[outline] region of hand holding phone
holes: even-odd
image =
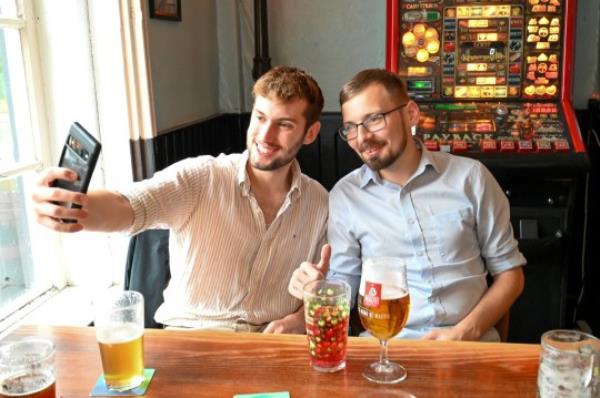
[[[77,192],[86,193],[96,164],[101,150],[101,144],[82,126],[78,122],[74,122],[70,128],[69,132],[60,157],[59,166],[71,169],[77,173],[78,177],[76,181],[55,180],[51,186],[58,187]],[[79,204],[68,203],[64,205],[73,208],[79,208]],[[62,221],[66,223],[71,223],[75,222],[74,220],[64,219]]]

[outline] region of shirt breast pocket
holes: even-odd
[[[444,260],[451,262],[461,262],[480,255],[479,246],[476,233],[475,224],[475,219],[471,208],[462,208],[454,210],[437,213],[432,215],[432,220],[437,238],[440,255]]]

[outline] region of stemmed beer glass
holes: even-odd
[[[407,371],[402,365],[388,361],[387,340],[398,334],[405,325],[408,318],[410,303],[406,274],[406,264],[401,258],[391,257],[376,257],[363,260],[358,302],[358,309],[361,322],[367,331],[380,340],[380,356],[379,361],[366,365],[362,376],[371,381],[382,384],[389,384],[401,382],[407,377]]]

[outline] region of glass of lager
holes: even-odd
[[[144,315],[144,299],[140,293],[133,291],[111,291],[96,301],[95,306],[96,313],[95,322],[96,334],[99,345],[105,382],[108,389],[116,391],[124,391],[137,387],[142,383],[144,371],[143,350]]]
[[[358,308],[361,323],[370,334],[379,339],[381,348],[379,361],[368,365],[363,372],[363,376],[370,381],[382,384],[389,384],[401,382],[408,376],[405,368],[388,360],[387,341],[399,333],[406,323],[409,313],[410,301],[406,273],[406,264],[401,258],[389,257],[375,257],[362,260],[362,273],[359,291]]]
[[[27,338],[4,345],[0,348],[0,397],[55,398],[56,391],[54,368],[54,361],[55,351],[53,343],[45,339],[33,338]]]

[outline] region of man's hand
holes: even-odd
[[[269,323],[262,333],[277,334],[304,334],[305,332],[304,312],[304,308],[302,305],[299,310],[292,314],[288,315],[281,319],[275,320]]]
[[[478,341],[479,339],[475,334],[471,335],[465,331],[461,330],[455,326],[455,327],[433,329],[421,338],[424,340],[443,340],[466,341]]]
[[[331,254],[331,246],[328,244],[324,244],[322,248],[320,261],[316,264],[309,262],[302,262],[300,266],[294,271],[288,286],[288,292],[293,296],[301,300],[303,299],[303,287],[310,282],[316,280],[324,279],[328,271]]]
[[[34,203],[34,210],[36,217],[36,221],[50,229],[61,232],[78,232],[84,228],[80,221],[84,219],[88,216],[86,208],[88,204],[88,198],[86,194],[79,193],[64,189],[52,187],[54,181],[59,179],[73,182],[77,180],[77,174],[70,169],[57,167],[53,167],[45,170],[40,173],[38,181],[32,195],[32,199]],[[80,209],[74,209],[63,206],[64,203],[74,203],[83,207]],[[64,223],[61,219],[69,219],[76,221],[73,223]]]
[[[447,328],[434,329],[425,335],[422,339],[477,341],[509,311],[510,307],[523,290],[524,282],[522,267],[515,267],[494,276],[494,281],[477,305],[473,308],[469,314],[453,327]]]

